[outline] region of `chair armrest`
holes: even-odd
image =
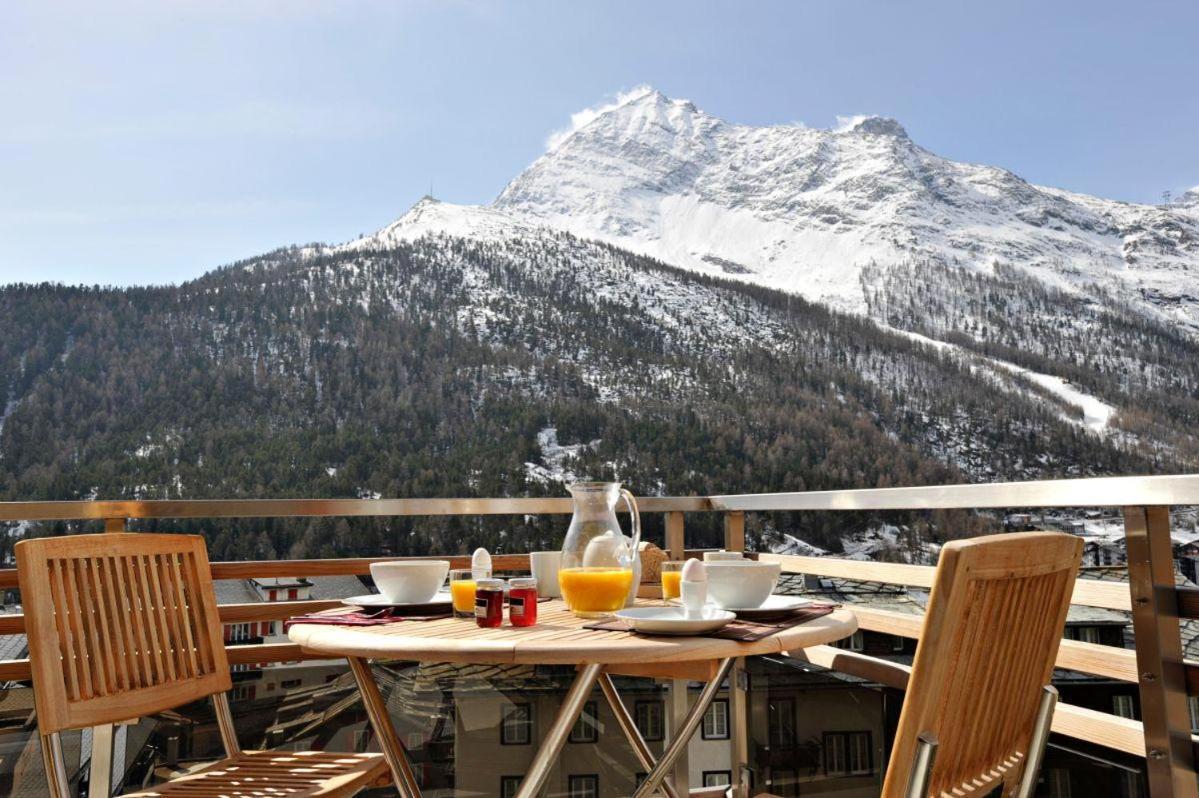
[[[784,655],[822,667],[868,680],[895,689],[906,689],[912,669],[908,666],[825,645],[820,645],[783,653]]]

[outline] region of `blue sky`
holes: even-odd
[[[854,2],[457,2],[453,0],[354,2],[219,0],[72,2],[8,0],[0,4],[0,283],[20,280],[126,284],[179,282],[219,265],[288,243],[344,240],[390,222],[432,186],[439,199],[485,203],[543,150],[549,134],[566,126],[572,113],[639,84],[649,84],[730,120],[754,124],[793,122],[828,128],[839,115],[874,113],[898,117],[918,143],[949,158],[1002,165],[1035,182],[1131,201],[1159,202],[1161,192],[1199,185],[1199,47],[1199,2],[1173,2]]]

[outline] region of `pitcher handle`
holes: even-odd
[[[641,525],[639,512],[634,495],[629,490],[621,488],[621,497],[629,509],[631,520],[632,533],[631,537],[632,543],[632,555],[634,562],[639,554],[639,548],[641,529]]]

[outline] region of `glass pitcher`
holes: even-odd
[[[640,579],[639,543],[640,539],[640,517],[634,496],[619,483],[579,482],[568,486],[574,502],[573,516],[564,542],[559,582],[564,601],[575,615],[588,618],[601,617],[633,603]],[[623,498],[631,514],[632,538],[623,536],[615,511],[617,504]]]

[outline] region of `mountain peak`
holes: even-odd
[[[896,120],[892,118],[871,115],[854,117],[848,125],[842,128],[845,132],[892,136],[905,139],[909,138],[906,129]]]

